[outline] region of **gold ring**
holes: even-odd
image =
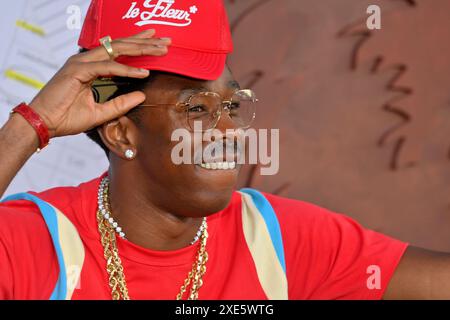
[[[115,59],[115,56],[114,51],[112,47],[111,42],[112,40],[110,36],[105,36],[99,40],[101,45],[105,48],[110,58],[111,59]]]

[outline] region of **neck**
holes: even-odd
[[[109,179],[110,179],[109,194],[110,208],[112,217],[116,220],[125,233],[128,240],[135,244],[145,248],[162,251],[175,250],[188,246],[194,238],[202,222],[202,218],[183,217],[163,210],[157,207],[146,195],[149,194],[134,181],[130,184],[128,179],[121,179],[121,176],[110,172]],[[124,186],[133,185],[135,188],[124,188]]]

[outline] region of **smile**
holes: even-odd
[[[230,170],[235,169],[236,165],[236,162],[234,161],[230,162],[221,162],[201,163],[200,166],[205,169],[210,170]]]

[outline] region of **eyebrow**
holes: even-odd
[[[208,92],[211,90],[205,87],[195,87],[197,88],[188,87],[182,89],[179,94],[179,98],[184,98],[189,95],[202,92]],[[241,88],[238,82],[234,80],[230,80],[227,84],[228,87],[235,89],[240,90]]]

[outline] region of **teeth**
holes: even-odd
[[[234,161],[232,162],[222,162],[204,163],[200,164],[201,167],[206,169],[213,170],[226,170],[233,169],[236,167],[236,163]]]

